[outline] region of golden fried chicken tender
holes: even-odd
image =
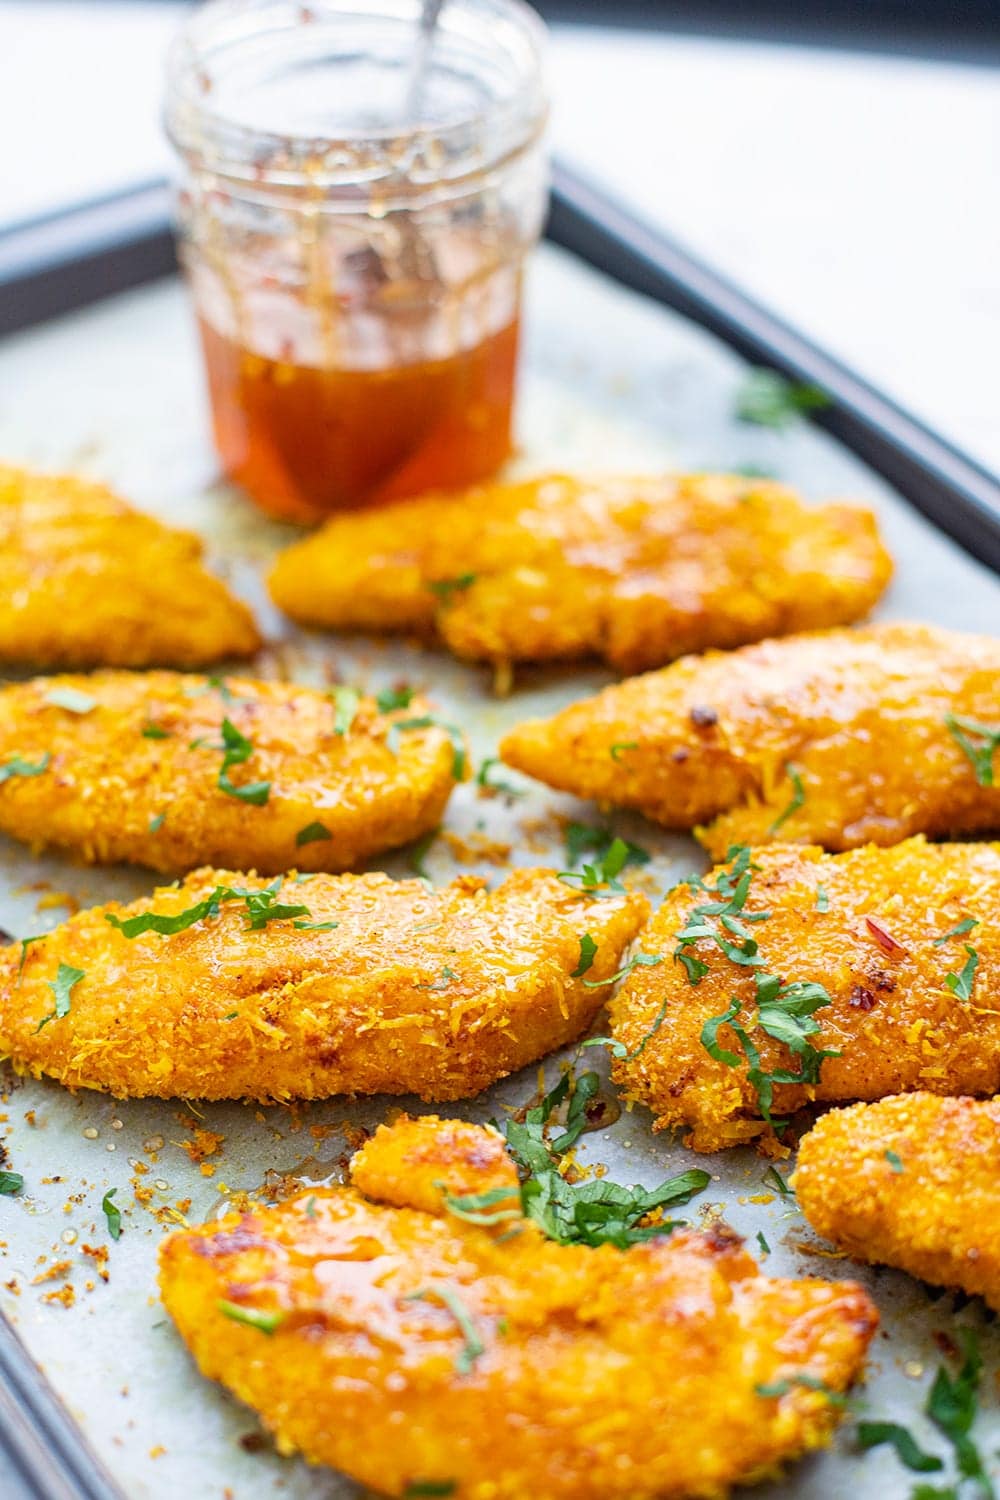
[[[354,1186],[325,1188],[174,1235],[162,1246],[160,1281],[165,1304],[205,1376],[219,1380],[260,1414],[282,1451],[331,1465],[385,1495],[447,1494],[462,1500],[662,1500],[684,1496],[723,1497],[733,1483],[770,1474],[784,1461],[826,1442],[841,1413],[831,1397],[858,1377],[878,1314],[855,1283],[765,1278],[732,1232],[719,1225],[706,1234],[682,1231],[626,1249],[555,1244],[527,1219],[484,1229],[444,1212],[423,1164],[433,1160],[437,1182],[450,1192],[487,1191],[496,1179],[500,1138],[486,1129],[428,1118],[380,1130],[354,1163]],[[413,1153],[415,1184],[409,1195],[404,1161]]]
[[[723,859],[731,846],[777,839],[843,850],[871,842],[888,845],[920,832],[936,836],[1000,829],[1000,748],[993,775],[989,733],[1000,737],[1000,640],[922,625],[892,623],[851,630],[813,633],[683,660],[663,670],[613,686],[548,718],[518,725],[501,743],[500,754],[508,764],[562,790],[612,806],[635,808],[668,828],[693,829],[714,859]]]
[[[611,1005],[612,1034],[623,1054],[614,1063],[614,1077],[629,1099],[649,1105],[658,1129],[684,1125],[693,1149],[712,1152],[765,1133],[760,1091],[750,1072],[808,1074],[807,1058],[787,1044],[799,1017],[811,1052],[836,1051],[819,1064],[817,1082],[775,1082],[771,1114],[776,1119],[813,1101],[873,1100],[903,1091],[987,1095],[1000,1091],[1000,844],[931,845],[919,837],[886,850],[873,845],[833,857],[814,847],[771,845],[756,850],[743,878],[717,870],[708,888],[682,884],[669,895],[641,939],[644,952],[664,955],[661,965],[636,968]],[[816,991],[784,990],[787,985],[821,986],[828,1002],[813,1008]],[[751,1057],[727,1018],[741,1028],[758,1060]],[[779,977],[783,992],[769,995],[766,975]],[[706,934],[680,941],[693,928]],[[749,850],[730,869],[741,870]]]
[[[642,895],[582,898],[546,870],[517,870],[494,892],[470,875],[436,891],[418,880],[394,881],[384,875],[287,877],[267,885],[258,877],[207,868],[124,907],[116,903],[81,912],[41,939],[0,950],[0,1049],[22,1071],[125,1096],[277,1100],[319,1098],[341,1093],[413,1093],[431,1101],[471,1097],[498,1079],[578,1037],[592,1021],[627,948],[649,914]],[[598,945],[585,981],[577,976],[584,933]]]
[[[465,762],[457,731],[430,721],[426,706],[415,700],[407,710],[382,714],[370,699],[338,705],[327,693],[301,686],[233,678],[223,681],[167,672],[102,674],[41,678],[0,690],[0,829],[35,847],[60,847],[91,863],[128,861],[175,873],[206,862],[273,873],[291,868],[340,871],[435,829]]]
[[[817,1231],[860,1260],[897,1267],[931,1283],[983,1296],[989,1305],[1000,1312],[1000,1102],[942,1097],[922,1092],[828,1112],[801,1142],[793,1184],[801,1211]]]
[[[892,568],[870,511],[845,504],[805,507],[792,491],[772,482],[724,475],[588,480],[552,475],[515,483],[494,483],[457,494],[432,494],[362,514],[339,516],[280,556],[269,583],[277,605],[302,623],[342,629],[400,630],[440,639],[459,657],[501,663],[601,656],[619,671],[639,671],[708,646],[728,647],[795,630],[851,622],[866,614],[887,586]]]
[[[262,644],[250,610],[201,564],[202,543],[194,534],[169,527],[137,511],[101,484],[67,476],[46,476],[0,465],[0,662],[48,668],[173,666],[195,668],[227,658],[251,656]]]

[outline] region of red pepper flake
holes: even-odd
[[[908,955],[908,950],[894,939],[887,929],[870,917],[866,916],[865,921],[867,928],[883,951],[894,956],[903,957]]]

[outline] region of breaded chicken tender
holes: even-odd
[[[465,760],[457,730],[437,723],[418,700],[405,711],[382,714],[371,700],[334,701],[322,691],[295,685],[232,678],[225,681],[171,673],[105,673],[37,679],[0,690],[0,829],[33,846],[63,848],[90,863],[133,862],[176,873],[207,863],[274,873],[292,868],[340,871],[436,828]]]
[[[67,476],[46,476],[0,465],[0,662],[50,668],[174,666],[196,668],[227,658],[251,656],[262,644],[250,610],[201,564],[202,543],[193,533],[177,530],[137,511],[101,484]]]
[[[722,475],[590,480],[551,475],[517,483],[494,483],[457,494],[433,494],[363,513],[339,516],[280,556],[269,583],[274,601],[298,622],[334,628],[404,631],[442,640],[459,657],[496,663],[602,657],[619,671],[639,671],[709,646],[732,647],[770,635],[854,621],[866,614],[887,586],[892,567],[870,511],[844,504],[806,508],[790,490],[773,482]]]
[[[492,893],[470,875],[436,891],[418,880],[394,881],[384,875],[287,877],[266,884],[260,877],[208,869],[124,907],[114,903],[79,913],[47,936],[0,950],[0,1049],[22,1071],[125,1096],[276,1100],[319,1098],[342,1093],[414,1093],[429,1101],[471,1097],[498,1079],[574,1039],[590,1024],[627,949],[649,914],[644,896],[582,897],[545,870],[518,870]],[[585,933],[598,945],[585,979],[576,976]]]
[[[562,790],[612,806],[635,808],[666,827],[693,830],[715,860],[723,859],[731,845],[762,843],[774,838],[843,850],[871,842],[888,846],[916,833],[940,836],[1000,829],[1000,640],[921,625],[894,622],[855,630],[813,633],[683,660],[663,670],[613,686],[548,718],[518,725],[501,743],[500,754],[508,764]]]
[[[918,1093],[828,1112],[800,1144],[794,1184],[800,1209],[817,1231],[860,1260],[897,1267],[927,1282],[983,1296],[989,1305],[1000,1312],[1000,1100],[980,1101]]]
[[[636,969],[611,1005],[615,1079],[629,1099],[649,1105],[658,1129],[686,1125],[693,1149],[710,1152],[756,1137],[767,1130],[765,1109],[776,1120],[814,1100],[844,1102],[918,1090],[941,1094],[995,1094],[1000,1088],[1000,844],[931,845],[919,837],[886,850],[873,845],[833,857],[814,847],[772,845],[742,853],[703,884],[682,884],[670,894],[642,937],[643,951],[664,956],[661,964]]]
[[[160,1281],[165,1304],[206,1377],[217,1379],[258,1412],[283,1451],[331,1465],[385,1495],[449,1494],[460,1500],[632,1500],[725,1496],[731,1484],[769,1474],[784,1461],[825,1443],[841,1413],[832,1399],[859,1375],[878,1313],[854,1283],[764,1278],[731,1230],[682,1231],[626,1249],[554,1244],[528,1219],[479,1228],[447,1212],[442,1195],[509,1188],[516,1206],[516,1175],[502,1170],[500,1138],[486,1129],[428,1118],[381,1129],[353,1163],[354,1186],[313,1189],[290,1200],[173,1235],[162,1247]]]

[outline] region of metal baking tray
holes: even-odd
[[[347,1134],[419,1101],[338,1099],[298,1109],[119,1101],[8,1077],[2,1126],[12,1166],[26,1178],[22,1196],[0,1200],[0,1425],[17,1495],[48,1500],[162,1500],[184,1493],[221,1500],[346,1500],[361,1493],[338,1475],[277,1457],[249,1412],[199,1377],[156,1299],[155,1252],[166,1231],[222,1212],[234,1193],[282,1193],[289,1177],[311,1182],[338,1178],[349,1153]],[[598,667],[523,671],[511,698],[496,700],[485,672],[396,642],[304,635],[275,614],[261,586],[262,570],[289,532],[262,519],[216,478],[193,328],[180,284],[171,277],[13,335],[0,348],[0,455],[43,468],[67,467],[107,479],[149,511],[204,532],[214,561],[257,609],[271,643],[261,662],[262,673],[322,681],[330,675],[373,689],[404,679],[428,688],[447,715],[468,727],[477,765],[511,722],[556,708],[609,680]],[[877,508],[899,571],[879,615],[924,618],[960,628],[994,630],[1000,617],[1000,585],[992,573],[861,463],[834,436],[805,424],[783,433],[741,425],[732,414],[746,363],[693,323],[549,244],[530,270],[518,468],[761,467],[818,498],[854,495]],[[652,1185],[695,1161],[714,1173],[710,1189],[686,1211],[690,1220],[721,1214],[752,1239],[760,1229],[773,1249],[765,1268],[776,1274],[859,1276],[872,1290],[885,1318],[862,1395],[871,1415],[904,1422],[933,1450],[936,1440],[918,1413],[939,1353],[934,1337],[960,1320],[980,1328],[988,1376],[1000,1365],[1000,1339],[979,1303],[961,1304],[892,1271],[860,1271],[815,1242],[794,1206],[764,1181],[767,1165],[750,1150],[694,1160],[675,1139],[652,1136],[644,1112],[634,1111],[587,1138],[580,1154],[621,1180]],[[500,845],[515,864],[565,864],[559,816],[599,822],[593,807],[521,782],[526,794],[512,801],[480,797],[474,784],[459,788],[424,865],[437,884],[471,868],[496,881]],[[0,926],[19,936],[53,925],[73,906],[148,892],[156,877],[138,869],[88,870],[0,840]],[[906,1494],[904,1473],[886,1449],[862,1457],[850,1448],[850,1420],[830,1453],[792,1467],[783,1481],[758,1488],[762,1500]],[[654,855],[639,877],[653,894],[705,859],[693,843],[624,815],[609,822]],[[449,1113],[482,1120],[533,1095],[539,1081],[534,1067]],[[621,244],[620,275],[666,275],[652,250]],[[984,1452],[1000,1447],[1000,1422],[987,1379],[979,1431]],[[926,468],[925,491],[964,506],[957,477]],[[109,1241],[99,1204],[112,1186],[124,1212],[122,1239]],[[195,1132],[201,1128],[225,1138],[201,1168]],[[988,503],[962,509],[993,546]],[[566,246],[582,226],[560,213],[552,230]],[[544,1061],[550,1083],[576,1049]],[[392,874],[408,873],[405,853],[385,863]],[[603,226],[576,204],[591,235]]]

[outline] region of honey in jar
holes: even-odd
[[[541,136],[546,112],[540,65],[540,23],[520,0],[448,0],[429,34],[423,0],[321,0],[308,6],[261,0],[252,7],[212,0],[194,13],[172,55],[167,124],[185,166],[179,201],[182,256],[194,298],[205,361],[215,441],[224,471],[268,513],[309,523],[332,512],[488,478],[510,453],[523,260],[540,233],[547,191]]]

